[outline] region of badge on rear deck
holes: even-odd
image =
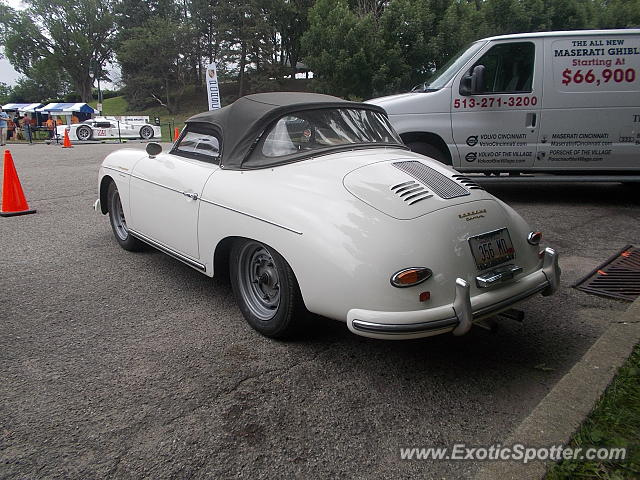
[[[484,214],[488,213],[487,212],[486,209],[479,209],[481,210],[477,210],[463,213],[458,215],[459,219],[464,219],[467,221],[476,220],[474,219],[484,218]]]

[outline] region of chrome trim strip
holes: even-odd
[[[233,208],[208,200],[204,198],[200,198],[201,201],[236,213],[247,216],[254,219],[286,230],[299,235],[302,235],[303,233],[299,231],[281,224],[262,218],[256,216]]]
[[[352,323],[354,329],[361,331],[373,333],[396,334],[406,334],[417,333],[448,328],[456,326],[459,322],[456,316],[445,319],[427,322],[410,324],[382,324],[358,320],[354,319]]]
[[[130,228],[129,229],[129,233],[140,240],[148,244],[181,261],[186,264],[204,272],[206,272],[206,266],[195,260],[189,257],[174,250],[169,247],[146,236]]]
[[[120,173],[124,173],[128,175],[132,175],[129,173],[128,174],[128,169],[121,169],[109,166],[102,166],[102,168]]]
[[[151,184],[180,194],[183,194],[184,192],[161,184],[145,178],[132,174],[130,174],[131,177]]]

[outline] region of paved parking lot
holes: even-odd
[[[523,419],[628,304],[599,298],[568,287],[619,248],[640,239],[640,196],[635,188],[611,184],[491,186],[490,191],[515,207],[562,254],[563,288],[553,299],[534,298],[525,305],[527,316],[524,325],[507,321],[495,336],[477,328],[465,337],[443,336],[408,342],[379,341],[352,336],[343,324],[322,319],[308,338],[288,343],[261,338],[244,322],[226,283],[211,279],[152,249],[134,255],[121,249],[113,239],[108,219],[93,212],[98,164],[116,145],[82,145],[69,150],[43,145],[11,147],[27,198],[37,215],[0,219],[0,478],[337,478],[470,478],[479,466],[469,462],[400,461],[400,446],[449,446],[460,441],[481,446],[504,438]]]

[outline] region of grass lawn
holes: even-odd
[[[570,446],[586,449],[592,447],[627,447],[627,459],[622,461],[563,461],[553,466],[547,474],[547,480],[573,479],[605,479],[609,480],[640,479],[640,345],[638,345],[629,359],[619,371],[617,376],[597,404],[595,408],[571,441]]]

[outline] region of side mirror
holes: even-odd
[[[485,71],[485,65],[476,65],[473,69],[472,73],[462,77],[460,84],[459,91],[460,95],[467,96],[484,93],[485,89],[484,77]]]
[[[151,142],[146,145],[146,152],[148,153],[149,157],[150,158],[154,158],[162,152],[162,146],[159,144],[155,142]]]

